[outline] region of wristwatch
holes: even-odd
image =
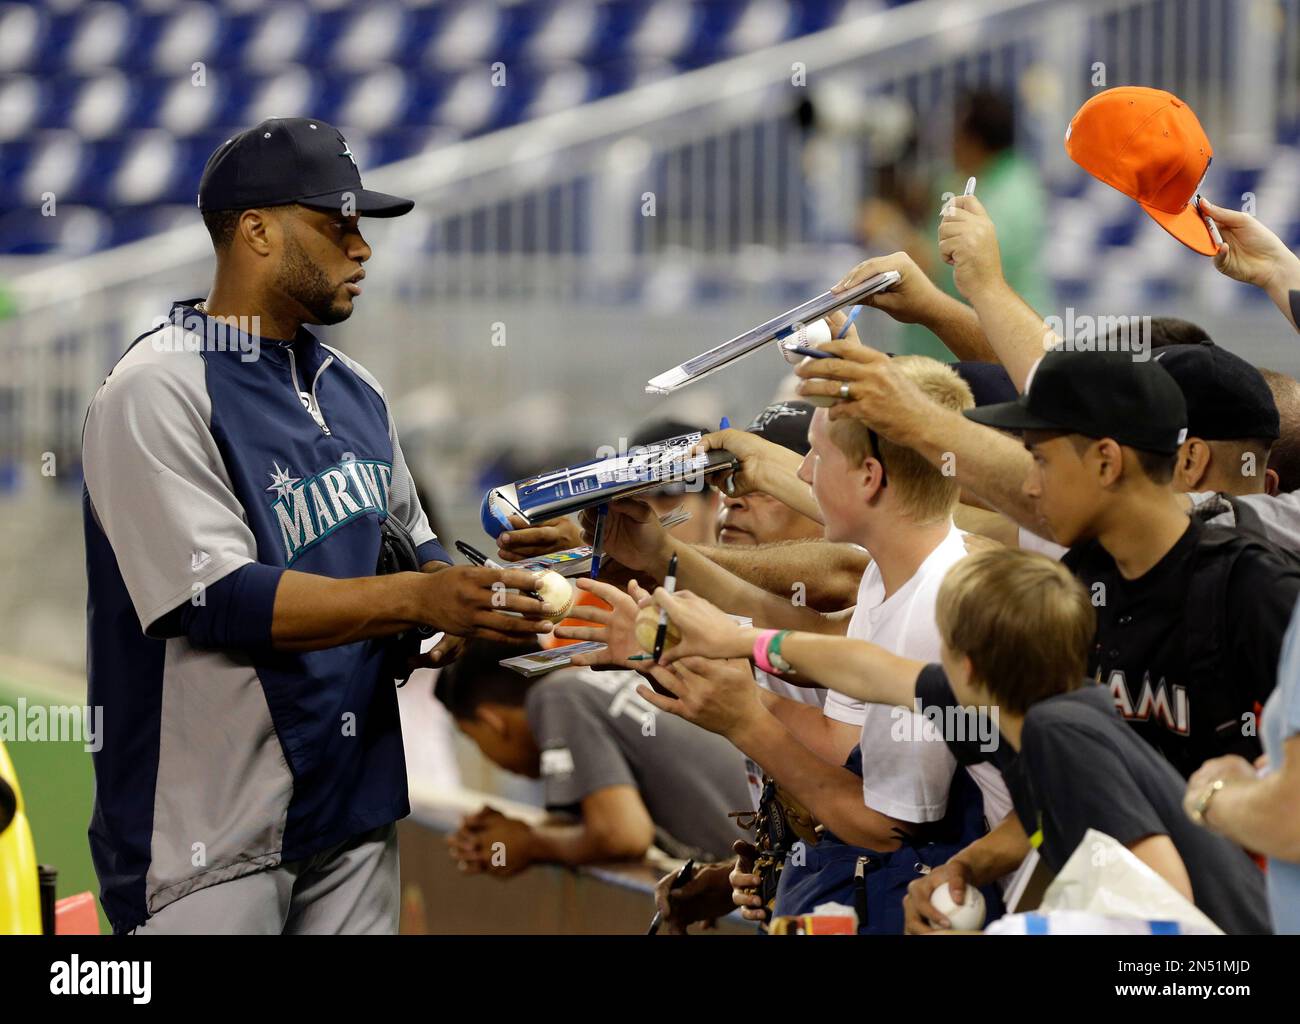
[[[1225,785],[1224,780],[1220,778],[1211,783],[1204,791],[1193,807],[1192,818],[1199,825],[1205,825],[1205,815],[1213,798]]]

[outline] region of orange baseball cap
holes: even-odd
[[[1195,114],[1183,101],[1167,91],[1143,87],[1117,87],[1101,92],[1084,103],[1072,120],[1065,134],[1065,148],[1070,158],[1098,179],[1136,200],[1145,212],[1182,243],[1203,255],[1214,255],[1218,248],[1198,205],[1199,191],[1213,156],[1212,146]]]

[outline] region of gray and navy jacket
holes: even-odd
[[[135,340],[90,403],[83,439],[84,513],[87,558],[89,703],[103,709],[103,743],[94,757],[95,801],[89,836],[105,912],[117,931],[131,930],[167,904],[197,889],[307,857],[409,813],[398,709],[392,679],[381,679],[382,645],[370,640],[301,654],[272,650],[269,634],[276,587],[285,568],[341,579],[375,574],[383,518],[393,516],[412,534],[421,562],[451,561],[430,528],[407,468],[383,391],[367,370],[302,330],[292,342],[260,340],[260,348],[195,311],[193,301],[175,304],[167,322]]]

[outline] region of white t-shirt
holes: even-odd
[[[944,816],[956,762],[934,723],[911,710],[879,704],[862,705],[861,738],[864,804],[878,811],[909,823],[936,821]],[[951,526],[947,535],[918,568],[912,577],[886,600],[882,577],[874,562],[866,569],[859,589],[858,602],[848,628],[848,636],[872,642],[896,654],[929,663],[940,661],[940,635],[935,619],[935,604],[939,588],[949,568],[967,555],[963,532]],[[1011,808],[1010,798],[1000,774],[988,764],[970,772],[984,794],[986,818],[995,823]]]
[[[755,668],[754,673],[757,684],[761,687],[780,696],[812,706],[821,706],[825,700],[828,692],[825,688],[799,686]],[[750,758],[746,757],[747,782],[750,792],[754,809],[758,810],[761,797],[763,772],[761,767]]]
[[[1040,553],[1058,561],[1064,556],[1068,548],[1041,537],[1022,527],[1018,527],[1018,542],[1020,549]]]

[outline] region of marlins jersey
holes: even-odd
[[[1118,712],[1186,778],[1208,759],[1234,753],[1252,760],[1261,753],[1256,713],[1274,688],[1283,636],[1300,592],[1300,571],[1268,547],[1228,531],[1192,520],[1181,538],[1151,569],[1135,579],[1125,578],[1111,556],[1094,540],[1072,548],[1062,560],[1086,586],[1096,612],[1097,627],[1087,671],[1110,690]]]
[[[188,302],[174,305],[170,320],[139,339],[119,361],[90,404],[83,440],[84,512],[87,557],[89,702],[103,709],[104,741],[94,758],[96,789],[90,839],[106,912],[117,931],[129,930],[172,901],[203,887],[304,858],[409,813],[397,702],[391,679],[381,678],[381,645],[369,640],[306,653],[199,648],[173,626],[176,609],[202,602],[205,590],[243,566],[259,575],[268,638],[275,583],[286,568],[340,579],[374,575],[380,544],[379,522],[392,515],[413,535],[421,561],[450,561],[429,526],[406,467],[383,392],[368,371],[303,330],[293,341],[259,341],[207,319]]]

